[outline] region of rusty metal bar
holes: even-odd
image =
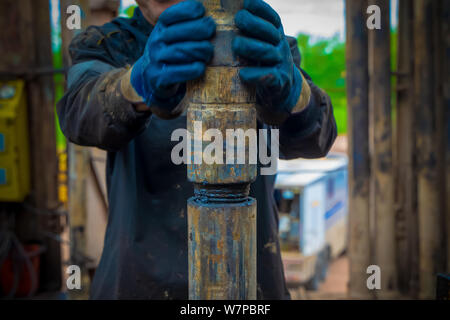
[[[441,214],[439,208],[439,175],[437,164],[438,152],[436,142],[437,129],[435,88],[433,32],[434,19],[433,8],[434,0],[416,0],[414,9],[415,61],[415,93],[417,124],[416,132],[418,164],[418,208],[420,243],[419,241],[420,299],[433,299],[435,294],[436,273],[440,271],[440,261],[442,257],[442,228]]]
[[[433,28],[434,38],[434,68],[435,82],[434,91],[436,102],[436,146],[438,151],[437,162],[439,193],[439,197],[438,210],[440,214],[439,218],[442,237],[441,253],[439,256],[437,263],[439,271],[445,272],[446,257],[445,242],[448,229],[445,228],[446,224],[446,200],[447,196],[446,183],[446,123],[445,118],[446,114],[446,110],[449,106],[445,106],[444,93],[444,79],[449,75],[444,73],[445,59],[446,54],[445,49],[445,41],[443,31],[444,17],[444,3],[446,0],[433,1],[433,19],[434,23]]]
[[[443,59],[444,63],[443,70],[443,97],[444,109],[446,110],[445,119],[446,124],[445,129],[446,135],[445,151],[446,157],[445,155],[446,186],[445,191],[447,195],[450,191],[450,80],[450,14],[450,1],[443,1],[442,20],[442,32],[443,38],[442,38],[444,49],[444,55]],[[446,236],[447,254],[447,272],[450,273],[450,199],[446,198],[446,228],[447,232]]]
[[[370,264],[369,199],[370,170],[369,147],[368,90],[369,79],[368,68],[368,37],[365,18],[366,16],[367,2],[358,0],[346,0],[346,27],[347,33],[346,38],[347,50],[347,91],[349,123],[349,188],[350,196],[349,203],[350,235],[349,244],[350,272],[349,295],[353,298],[371,298],[372,296],[366,285],[367,276],[366,271]]]
[[[443,88],[444,80],[446,76],[443,71],[445,56],[445,41],[443,32],[444,14],[444,0],[433,1],[433,41],[434,50],[433,54],[434,64],[434,88],[436,115],[436,130],[435,143],[437,150],[437,171],[439,196],[438,208],[440,224],[442,239],[441,252],[437,260],[438,270],[443,272],[445,268],[446,258],[446,253],[444,249],[445,235],[447,229],[445,229],[446,220],[446,216],[445,212],[447,195],[446,191],[445,156],[446,144],[445,131],[446,125],[445,118],[446,112],[444,102],[444,92]]]
[[[32,185],[31,204],[38,209],[49,209],[57,207],[59,203],[57,189],[57,163],[54,103],[55,103],[54,90],[54,84],[52,75],[40,75],[27,81],[28,93],[27,99],[29,103],[28,107],[29,114],[32,173]],[[52,65],[51,28],[51,15],[48,1],[42,0],[30,1],[31,7],[32,23],[27,26],[26,32],[33,38],[31,51],[20,51],[20,55],[29,55],[33,57],[34,61],[32,68],[39,69],[43,67]],[[59,290],[62,282],[61,267],[61,246],[59,242],[45,236],[42,241],[47,250],[41,259],[41,266],[40,279],[42,283],[40,290],[46,291]],[[42,216],[36,228],[42,232],[61,233],[61,222],[59,216]],[[14,23],[12,28],[16,28]]]
[[[444,4],[444,0],[433,1],[433,37],[434,53],[433,57],[434,61],[434,79],[435,83],[434,88],[436,115],[436,130],[435,143],[437,150],[437,170],[439,197],[438,210],[440,214],[439,218],[442,236],[442,241],[445,241],[445,232],[446,216],[445,212],[447,195],[446,190],[445,158],[446,142],[446,125],[445,118],[446,112],[444,102],[444,92],[443,87],[445,75],[443,71],[445,56],[445,42],[442,28],[444,23],[443,18]],[[438,269],[443,272],[445,268],[446,258],[446,253],[444,249],[444,242],[442,242],[441,249],[441,253],[437,261]]]
[[[370,118],[373,131],[372,175],[374,190],[374,197],[375,241],[374,246],[375,262],[382,269],[381,289],[376,292],[378,298],[385,299],[394,298],[397,294],[397,277],[395,247],[394,183],[393,179],[392,152],[391,95],[391,78],[390,13],[390,0],[372,0],[368,3],[376,5],[381,9],[381,29],[369,30],[369,62],[370,82],[369,95],[370,105],[369,109],[372,114]]]
[[[399,4],[398,51],[398,72],[410,75],[397,78],[397,86],[405,89],[397,92],[396,140],[395,149],[396,153],[395,160],[395,182],[397,229],[397,260],[398,270],[402,271],[398,273],[399,289],[401,293],[417,298],[419,272],[418,268],[419,262],[418,252],[419,244],[416,186],[417,182],[415,160],[415,122],[414,99],[414,55],[413,12],[414,0],[400,0]]]
[[[256,200],[249,197],[249,186],[256,178],[256,165],[242,164],[206,164],[202,159],[202,154],[195,150],[191,162],[188,166],[188,179],[195,185],[195,194],[188,202],[189,258],[189,299],[256,299]],[[234,59],[231,49],[231,41],[237,30],[234,24],[234,16],[243,5],[243,0],[203,0],[208,15],[212,16],[218,25],[214,41],[215,51],[214,57],[203,78],[188,85],[189,103],[187,127],[192,139],[191,145],[202,150],[211,142],[202,134],[211,129],[216,129],[226,138],[226,129],[256,129],[255,94],[244,87],[239,78],[238,72],[242,62]],[[236,152],[245,152],[247,161],[249,154],[249,145]],[[199,156],[202,163],[198,163]]]
[[[69,68],[60,68],[60,69],[52,67],[40,67],[38,68],[29,68],[25,70],[10,70],[6,71],[0,70],[0,78],[12,79],[21,78],[28,80],[31,80],[36,77],[57,74],[66,74]]]
[[[69,143],[68,145],[69,181],[69,200],[68,207],[70,222],[70,262],[81,267],[82,272],[81,285],[82,290],[71,290],[68,297],[73,300],[86,299],[89,293],[90,281],[86,264],[85,254],[87,243],[86,233],[87,213],[87,193],[86,188],[89,172],[90,156],[90,152],[88,148]],[[60,15],[63,63],[65,68],[69,68],[71,64],[71,60],[68,48],[71,41],[78,31],[71,31],[66,26],[67,13],[66,12],[68,6],[73,5],[78,5],[83,10],[82,21],[81,19],[83,31],[89,26],[90,22],[89,0],[60,0]]]

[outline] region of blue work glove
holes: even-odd
[[[243,35],[235,37],[232,47],[235,54],[248,60],[250,67],[246,67],[240,70],[240,78],[245,83],[256,86],[259,116],[268,124],[278,125],[284,122],[293,111],[299,101],[303,83],[303,78],[299,70],[294,64],[289,44],[285,36],[280,17],[268,4],[261,0],[245,0],[244,9],[239,11],[235,17],[235,24]]]
[[[131,72],[130,81],[132,86],[140,96],[144,99],[144,103],[151,108],[161,109],[169,113],[182,101],[186,91],[186,82],[200,77],[204,74],[207,64],[213,56],[214,48],[209,40],[214,36],[216,28],[214,20],[210,17],[204,17],[205,7],[199,2],[190,0],[181,2],[165,10],[160,16],[149,38],[143,55],[134,65]]]

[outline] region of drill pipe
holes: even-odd
[[[224,154],[224,164],[217,163],[212,164],[193,162],[198,155],[195,150],[188,165],[188,180],[194,183],[195,195],[188,200],[189,299],[196,300],[228,299],[232,300],[249,299],[256,299],[256,200],[249,197],[249,186],[256,178],[257,170],[256,164],[249,164],[249,145],[234,147],[235,158],[239,152],[245,152],[246,156],[245,164],[226,164]],[[202,152],[210,141],[200,134],[195,134],[195,127],[200,125],[203,133],[210,129],[218,129],[225,138],[227,129],[256,129],[256,96],[254,91],[244,86],[239,77],[239,70],[246,62],[234,57],[231,48],[232,39],[238,33],[234,23],[234,16],[243,6],[243,0],[202,0],[208,15],[213,17],[217,25],[216,37],[212,40],[215,48],[214,57],[206,71],[204,77],[188,84],[188,96],[187,127],[191,135],[191,146],[201,146]]]

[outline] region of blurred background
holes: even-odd
[[[444,0],[345,1],[341,0],[266,0],[281,16],[286,34],[297,37],[303,68],[318,86],[331,95],[339,136],[329,156],[323,159],[280,162],[277,176],[275,196],[280,214],[280,239],[287,283],[294,299],[398,298],[435,298],[450,269],[450,213],[448,201],[450,149],[449,112],[449,4]],[[82,8],[82,28],[92,25],[102,25],[118,16],[131,17],[136,6],[134,0],[15,0],[0,3],[1,48],[0,67],[0,271],[1,297],[87,299],[90,283],[101,255],[108,214],[105,174],[106,153],[97,149],[70,145],[61,132],[54,112],[55,104],[65,93],[65,73],[71,61],[66,50],[71,38],[79,31],[66,29],[67,7],[75,3]],[[367,290],[368,265],[379,265],[383,273],[382,284],[385,295]],[[79,265],[82,271],[82,290],[66,290],[67,269],[68,265]],[[373,3],[381,6],[382,30],[367,30],[367,7]]]

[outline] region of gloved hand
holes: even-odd
[[[268,124],[278,125],[284,122],[293,111],[301,111],[305,106],[305,99],[300,99],[303,83],[307,85],[298,69],[294,64],[289,44],[285,36],[280,17],[268,4],[261,0],[245,0],[244,9],[239,11],[235,17],[235,24],[244,36],[237,36],[233,41],[232,47],[235,54],[248,60],[251,66],[240,70],[240,78],[245,83],[256,86],[259,116]],[[303,105],[299,106],[300,100]]]
[[[159,114],[169,114],[182,100],[186,91],[185,82],[201,77],[205,73],[206,65],[211,59],[214,51],[213,45],[208,40],[214,36],[216,27],[214,20],[210,17],[204,17],[205,7],[199,2],[190,0],[181,2],[165,10],[160,16],[147,42],[144,54],[133,66],[130,77],[131,85],[144,100],[144,103],[152,109],[160,110]]]

